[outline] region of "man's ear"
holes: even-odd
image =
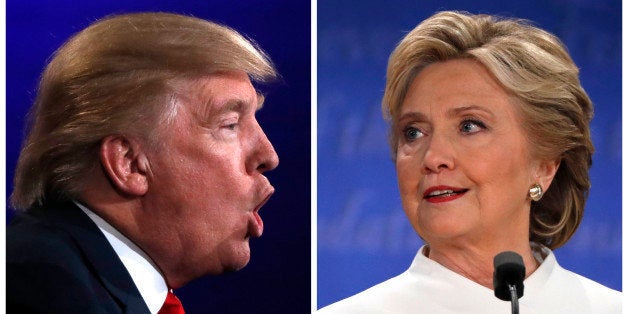
[[[141,151],[139,146],[133,143],[123,136],[118,135],[106,136],[101,142],[100,149],[100,160],[106,174],[113,185],[119,190],[131,196],[142,196],[147,192],[148,188],[147,168],[146,158]]]

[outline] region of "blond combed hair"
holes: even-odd
[[[454,59],[467,58],[475,60],[483,64],[508,92],[520,100],[519,112],[533,155],[543,160],[560,160],[560,165],[552,183],[540,201],[531,203],[530,240],[543,244],[553,249],[561,246],[569,240],[581,222],[590,185],[589,176],[593,150],[589,127],[593,112],[592,103],[580,83],[578,76],[579,71],[560,40],[552,34],[533,26],[528,21],[450,11],[437,13],[421,23],[404,37],[391,55],[388,64],[386,86],[382,104],[383,114],[393,129],[401,105],[412,81],[420,71],[430,64]],[[396,153],[397,134],[390,132],[390,143],[394,157]]]
[[[196,79],[223,71],[245,71],[254,82],[267,82],[278,76],[269,58],[255,43],[228,27],[193,17],[168,13],[135,13],[107,17],[94,23],[74,36],[56,51],[41,77],[35,102],[29,113],[27,135],[21,151],[14,179],[14,189],[10,199],[13,208],[24,209],[43,203],[46,197],[77,198],[91,170],[99,166],[98,150],[102,139],[109,135],[135,135],[156,143],[155,134],[177,114],[174,99],[176,82]]]

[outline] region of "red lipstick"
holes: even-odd
[[[467,189],[458,188],[447,186],[435,186],[427,189],[423,194],[423,198],[427,201],[431,203],[440,203],[445,202],[452,201],[461,197],[469,190]]]

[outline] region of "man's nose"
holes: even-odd
[[[257,123],[253,142],[254,148],[249,159],[250,160],[248,168],[250,172],[256,171],[261,173],[275,169],[279,163],[279,158],[272,144],[260,126]]]

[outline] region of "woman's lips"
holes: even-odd
[[[431,203],[439,203],[451,201],[459,198],[463,196],[469,189],[458,188],[447,186],[435,186],[427,189],[423,194],[423,198],[427,201]]]

